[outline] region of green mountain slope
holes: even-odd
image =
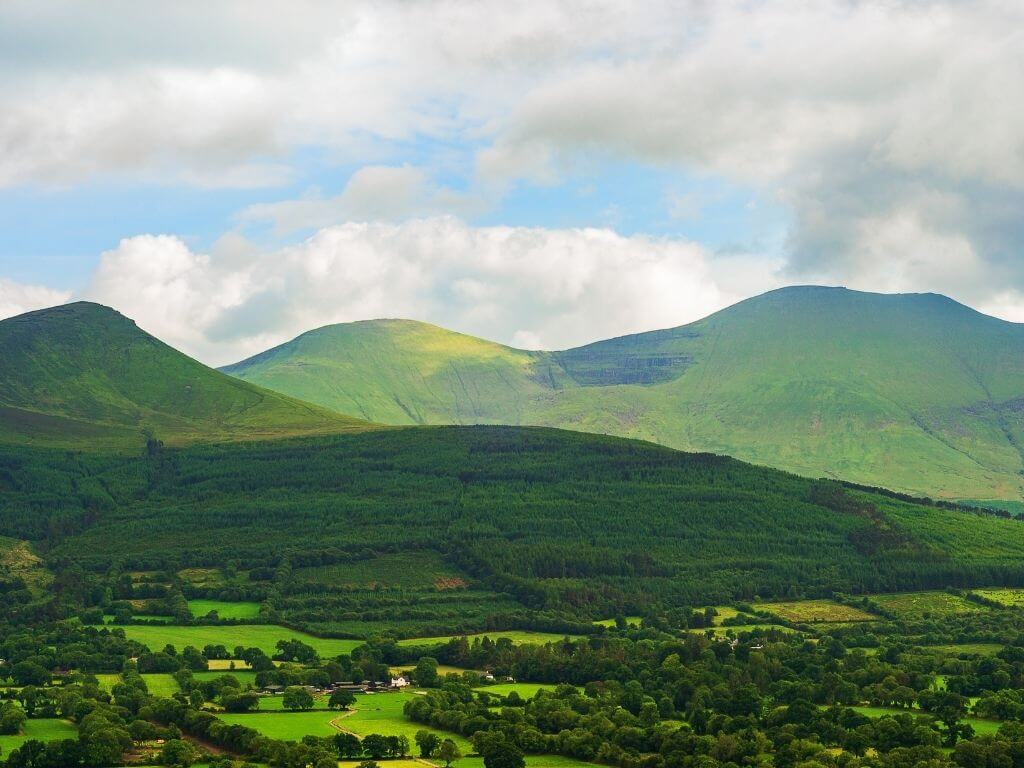
[[[414,632],[522,625],[573,614],[590,619],[653,608],[702,605],[723,600],[959,586],[1023,583],[1024,522],[932,506],[750,465],[724,456],[685,453],[638,441],[547,428],[489,427],[410,427],[348,435],[246,443],[202,444],[124,456],[93,454],[88,462],[67,451],[18,446],[0,457],[0,533],[31,540],[63,569],[76,563],[91,585],[131,571],[166,572],[236,563],[234,594],[273,595],[273,608],[286,623],[328,632],[395,622]]]
[[[799,287],[775,291],[743,302],[688,326],[619,338],[553,354],[519,351],[415,322],[390,320],[328,326],[224,370],[234,376],[362,418],[389,423],[501,423],[546,425],[642,438],[682,449],[715,451],[808,475],[824,475],[949,498],[1020,499],[1024,441],[1024,327],[988,317],[944,297],[930,294],[878,295],[835,288]]]
[[[101,305],[81,302],[16,316],[0,323],[0,441],[106,446],[139,446],[150,435],[172,444],[201,439],[253,438],[342,431],[366,426],[364,422],[235,379],[204,366],[140,330],[132,321]]]

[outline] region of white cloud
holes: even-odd
[[[691,242],[624,236],[602,229],[556,230],[506,227],[474,228],[450,216],[397,223],[348,224],[325,228],[301,244],[274,252],[248,252],[238,241],[214,254],[195,254],[177,237],[144,235],[122,241],[117,249],[104,253],[86,297],[117,307],[147,330],[207,362],[226,364],[324,324],[379,317],[405,317],[423,320],[495,340],[538,348],[562,348],[621,334],[676,325],[697,319],[745,296],[751,281],[763,287],[779,284],[768,261],[718,260]]]
[[[65,303],[70,298],[71,292],[51,289],[43,286],[23,284],[2,278],[0,278],[0,319],[10,317],[34,310]]]

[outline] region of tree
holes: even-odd
[[[444,763],[445,768],[450,768],[451,764],[462,758],[463,756],[457,744],[452,739],[444,739],[439,746],[436,757]]]
[[[356,698],[353,692],[343,689],[339,689],[332,692],[328,702],[329,708],[347,710],[355,703]]]
[[[363,738],[362,743],[363,749],[372,759],[377,760],[381,759],[387,755],[388,751],[388,745],[386,737],[378,734],[368,734]]]
[[[435,687],[438,682],[438,663],[436,659],[428,656],[424,656],[419,659],[412,675],[415,683],[423,687]]]
[[[301,686],[291,686],[285,689],[283,696],[283,707],[288,710],[311,710],[315,703],[311,693],[305,688]]]
[[[420,730],[415,735],[414,739],[420,751],[420,756],[424,758],[430,758],[441,745],[441,740],[437,735],[424,730]]]
[[[170,739],[163,746],[160,753],[160,765],[173,766],[177,768],[189,768],[195,761],[198,757],[198,753],[195,747],[188,742],[180,739]]]
[[[15,735],[21,733],[23,727],[27,718],[25,712],[19,707],[12,703],[7,702],[0,711],[0,734],[7,735]]]
[[[358,738],[352,734],[346,733],[339,733],[334,735],[333,740],[334,746],[340,757],[345,758],[353,758],[362,755],[364,750],[363,746]]]

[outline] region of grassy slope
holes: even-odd
[[[137,328],[133,322],[104,306],[82,302],[20,315],[0,322],[0,431],[0,442],[117,447],[141,445],[147,432],[168,443],[184,443],[200,439],[230,439],[333,432],[362,428],[364,423],[221,374],[171,348]]]
[[[953,498],[1018,498],[1021,490],[1024,377],[1024,327],[985,316],[936,295],[878,295],[826,288],[793,288],[772,292],[736,305],[689,326],[615,339],[560,353],[523,352],[411,321],[377,321],[325,327],[225,370],[240,378],[344,412],[384,423],[501,423],[549,425],[642,438],[685,449],[711,450],[813,476],[828,475],[871,484]]]

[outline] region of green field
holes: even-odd
[[[526,768],[598,768],[598,764],[582,761],[559,755],[525,755]],[[484,768],[483,758],[478,756],[464,758],[455,763],[451,768]],[[442,764],[432,760],[437,766]]]
[[[289,712],[284,707],[284,695],[270,695],[268,696],[260,696],[258,710],[262,712]],[[314,696],[314,705],[312,710],[328,710],[328,696]]]
[[[438,674],[442,676],[450,674],[462,675],[467,672],[472,672],[478,675],[483,674],[476,670],[471,670],[466,668],[447,665],[439,664],[437,668]],[[415,669],[416,665],[409,664],[405,665],[400,665],[392,667],[392,671],[396,673],[408,673]]]
[[[404,704],[418,694],[402,692],[389,692],[377,694],[363,694],[358,696],[354,709],[337,721],[337,725],[342,729],[362,737],[371,733],[386,735],[405,735],[412,741],[417,731],[427,730],[452,739],[457,743],[464,754],[469,754],[471,746],[465,738],[459,735],[425,727],[406,718],[403,711]]]
[[[231,602],[198,599],[188,601],[188,608],[195,618],[203,617],[211,611],[216,611],[220,619],[247,619],[256,618],[259,613],[259,603],[253,602]]]
[[[217,717],[230,724],[240,724],[254,729],[271,738],[298,741],[305,735],[323,736],[331,736],[340,731],[330,724],[338,716],[338,712],[320,711],[294,712],[258,712],[239,714],[222,713]]]
[[[953,615],[974,613],[989,610],[960,596],[940,591],[925,591],[908,593],[873,595],[871,599],[884,609],[891,612],[902,619],[918,619],[928,617],[940,617]]]
[[[384,588],[445,590],[450,589],[461,589],[467,586],[466,575],[445,562],[439,553],[427,549],[389,554],[365,560],[354,560],[338,564],[297,569],[292,576],[298,582],[309,582],[369,589]]]
[[[540,691],[554,691],[557,686],[555,684],[541,683],[520,683],[501,683],[493,685],[481,686],[474,689],[479,692],[491,694],[497,696],[507,696],[514,691],[518,693],[521,698],[526,699],[531,699]]]
[[[1008,607],[1020,607],[1024,606],[1024,589],[1010,588],[989,588],[987,589],[973,589],[972,592],[982,597]]]
[[[493,641],[503,638],[509,639],[515,644],[527,644],[540,645],[562,641],[567,636],[553,633],[511,630],[509,631],[489,631],[465,636],[471,643],[478,638],[488,637]],[[399,646],[431,646],[445,643],[455,638],[462,637],[461,635],[442,636],[404,639],[397,642]]]
[[[642,617],[636,616],[626,616],[625,619],[628,626],[635,627],[639,627],[642,621]],[[616,624],[614,617],[608,619],[596,620],[594,624],[611,628],[615,628]]]
[[[318,638],[308,634],[272,625],[248,625],[243,628],[231,626],[151,626],[127,625],[122,627],[127,637],[144,644],[153,650],[159,650],[169,643],[179,651],[189,645],[201,649],[208,644],[219,644],[231,649],[238,645],[260,648],[269,655],[275,654],[277,640],[297,639],[315,648],[320,655],[325,658],[348,653],[363,642],[358,640]]]
[[[110,691],[112,687],[121,681],[121,677],[120,674],[106,673],[98,673],[94,675],[97,679],[101,688]]]
[[[206,671],[193,672],[193,677],[197,680],[210,680],[215,679],[224,675],[230,675],[237,679],[243,687],[248,686],[255,686],[256,673],[248,670],[212,670]]]
[[[997,643],[959,643],[955,644],[935,645],[925,646],[926,650],[939,652],[951,656],[993,656],[1005,647]]]
[[[827,599],[765,603],[757,607],[786,620],[801,623],[816,623],[820,622],[839,623],[867,621],[877,620],[877,617],[860,609],[828,600]]]
[[[177,682],[171,674],[146,673],[142,675],[150,694],[160,697],[167,698],[180,691],[180,688]]]
[[[57,719],[30,719],[25,722],[24,732],[17,735],[0,735],[0,753],[5,757],[14,749],[19,747],[28,740],[50,741],[77,738],[77,729],[73,724],[65,720]]]

